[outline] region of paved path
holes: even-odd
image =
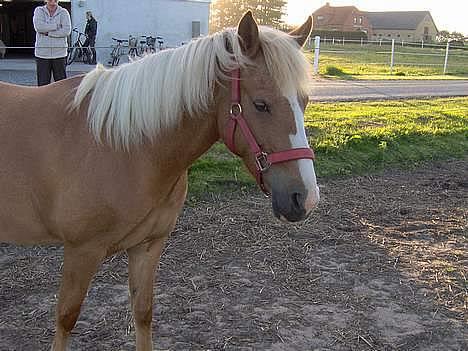
[[[9,59],[1,60],[0,58],[0,81],[24,85],[29,85],[31,86],[36,85],[36,65],[34,59]],[[81,63],[74,63],[66,68],[68,77],[79,74],[85,73],[94,68],[94,66]]]
[[[390,80],[386,81],[338,80],[313,79],[310,84],[310,99],[314,101],[344,101],[361,100],[384,99],[393,99],[425,97],[450,96],[468,96],[468,80]],[[0,60],[0,81],[6,81],[12,83],[28,85],[35,85],[36,80],[35,75],[35,64],[33,59],[14,59],[12,60]],[[76,75],[90,70],[95,66],[75,63],[67,67],[69,76]]]
[[[396,81],[392,80],[384,81],[356,81],[340,81],[320,79],[312,81],[310,85],[310,99],[316,101],[343,101],[362,100],[385,99],[397,99],[415,97],[465,96],[468,96],[468,80],[402,80]]]

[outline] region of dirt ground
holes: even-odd
[[[319,209],[303,224],[286,226],[273,218],[268,200],[257,192],[226,194],[186,207],[162,258],[154,312],[154,337],[157,350],[412,350],[468,350],[468,247],[467,226],[468,204],[468,160],[435,164],[412,171],[387,171],[383,175],[323,181],[321,185],[322,200]],[[62,250],[58,247],[22,248],[0,244],[0,350],[48,350],[53,332],[54,309],[60,274]],[[128,306],[126,256],[122,254],[107,260],[93,283],[72,337],[71,350],[133,350],[135,338]]]

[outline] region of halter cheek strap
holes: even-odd
[[[232,102],[229,119],[227,123],[224,139],[226,145],[230,151],[237,155],[235,144],[235,133],[238,125],[245,140],[249,146],[251,153],[255,156],[256,175],[256,180],[259,186],[265,194],[269,195],[263,181],[263,173],[267,171],[271,165],[299,159],[315,159],[314,153],[311,148],[297,148],[271,153],[267,153],[260,148],[252,132],[243,116],[242,107],[240,99],[240,68],[231,72],[232,92]]]

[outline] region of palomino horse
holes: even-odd
[[[65,350],[70,333],[77,319],[90,282],[104,258],[122,250],[128,253],[129,289],[136,330],[137,350],[151,350],[152,299],[154,278],[164,244],[184,203],[187,189],[187,168],[221,138],[232,151],[239,155],[265,192],[271,193],[274,214],[282,220],[293,221],[303,220],[318,203],[319,197],[313,165],[313,153],[308,144],[303,126],[303,112],[307,102],[307,62],[300,49],[311,31],[311,19],[289,35],[272,29],[259,28],[249,12],[244,15],[237,29],[231,29],[202,38],[177,49],[164,51],[114,69],[98,66],[84,77],[76,77],[39,88],[0,84],[0,205],[1,241],[19,244],[64,243],[64,264],[56,315],[56,329],[52,350]]]

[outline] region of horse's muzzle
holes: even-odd
[[[279,219],[283,221],[285,220],[289,222],[296,222],[301,221],[307,218],[311,211],[310,209],[306,209],[307,192],[306,190],[286,192],[287,191],[278,191],[272,190],[272,204],[274,215]]]

